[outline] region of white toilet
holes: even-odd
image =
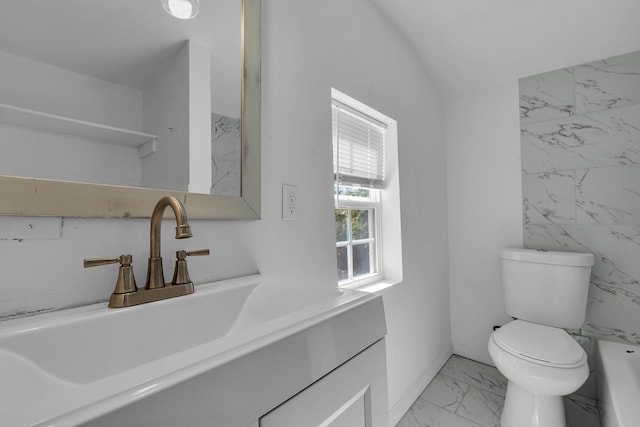
[[[589,372],[586,354],[580,345],[561,328],[578,329],[584,324],[591,268],[594,258],[592,254],[545,251],[523,249],[504,249],[501,256],[506,313],[517,319],[502,326],[491,334],[488,345],[489,353],[497,368],[509,380],[500,427],[566,427],[563,396],[575,392],[587,379]]]

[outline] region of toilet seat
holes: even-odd
[[[515,320],[502,326],[492,334],[492,338],[496,345],[505,351],[515,356],[537,364],[560,368],[575,368],[585,364],[587,356],[582,347],[562,329],[519,320]]]

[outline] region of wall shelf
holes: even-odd
[[[139,132],[95,123],[47,113],[0,103],[0,123],[45,131],[60,133],[87,138],[118,145],[134,147],[140,147],[146,143],[156,140],[158,136]]]

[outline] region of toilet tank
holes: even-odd
[[[556,327],[577,329],[583,325],[585,318],[591,270],[594,260],[593,254],[581,253],[546,251],[529,249],[504,249],[501,254],[502,272],[506,313],[513,317],[540,324]]]

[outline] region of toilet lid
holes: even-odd
[[[493,338],[496,344],[511,354],[543,364],[564,367],[575,367],[583,364],[586,354],[580,345],[562,329],[541,325],[519,320],[515,320],[496,330],[493,334]]]

